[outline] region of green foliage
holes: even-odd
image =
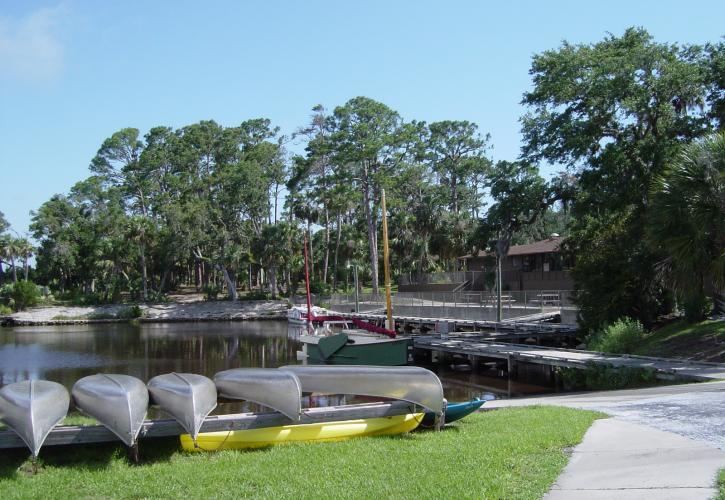
[[[221,292],[221,288],[217,285],[213,283],[208,283],[202,287],[202,291],[205,295],[206,300],[217,300],[218,296]]]
[[[632,354],[642,342],[646,333],[642,325],[639,321],[624,317],[592,334],[587,345],[589,350],[612,353],[627,354]]]
[[[693,322],[702,320],[708,311],[706,298],[707,290],[725,290],[725,202],[725,132],[688,145],[654,182],[651,195],[652,207],[649,217],[648,232],[649,242],[658,253],[664,256],[659,265],[682,300],[687,318]]]
[[[383,494],[391,498],[428,498],[442,495],[451,498],[472,498],[539,499],[546,493],[568,461],[567,451],[580,442],[586,430],[599,415],[593,412],[553,407],[535,407],[499,410],[474,414],[440,432],[426,431],[399,436],[363,438],[339,442],[290,445],[251,451],[223,451],[215,453],[186,453],[179,450],[178,438],[156,439],[140,446],[142,461],[133,465],[123,445],[114,444],[88,445],[65,449],[48,445],[42,450],[38,474],[27,474],[31,464],[26,450],[5,450],[0,464],[0,490],[5,498],[45,497],[49,491],[60,497],[96,497],[101,492],[112,498],[187,498],[208,497],[211,491],[215,498],[371,498]],[[311,478],[319,477],[320,470],[335,470],[311,486]]]
[[[29,281],[22,280],[15,283],[7,284],[0,289],[0,297],[5,304],[17,312],[33,306],[37,305],[41,298],[41,294],[37,285]]]
[[[271,294],[269,292],[262,290],[252,290],[246,294],[243,298],[243,300],[255,301],[259,301],[268,300],[271,298]]]
[[[569,368],[556,368],[566,390],[612,390],[657,385],[656,371],[652,369],[641,368],[618,367],[596,364],[590,364],[585,369]]]
[[[723,353],[722,346],[725,341],[725,320],[711,320],[698,323],[691,323],[684,320],[678,320],[652,331],[637,348],[635,354],[663,357],[672,357],[717,362],[725,362],[725,353]]]
[[[713,90],[714,78],[707,68],[711,67],[708,55],[698,46],[655,43],[645,30],[630,28],[621,36],[610,35],[600,42],[588,45],[576,45],[565,42],[561,47],[534,56],[531,70],[534,86],[522,99],[530,110],[523,119],[524,159],[534,162],[543,161],[565,164],[576,188],[566,203],[572,208],[572,232],[568,240],[568,248],[575,264],[574,272],[583,326],[591,331],[621,316],[635,317],[650,325],[656,316],[670,307],[671,302],[656,264],[662,258],[645,241],[646,218],[651,213],[648,194],[650,185],[685,143],[705,134],[716,125],[705,105]]]
[[[0,316],[7,315],[11,314],[13,311],[10,307],[4,304],[0,304]]]
[[[136,319],[142,317],[143,312],[139,305],[133,304],[135,305],[128,306],[121,309],[115,316],[119,319]]]

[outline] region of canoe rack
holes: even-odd
[[[202,425],[201,432],[229,431],[255,429],[294,424],[296,425],[384,417],[408,414],[423,411],[420,406],[403,401],[346,405],[304,409],[299,421],[294,421],[278,412],[246,413],[208,416]],[[49,434],[43,446],[51,446],[90,443],[118,442],[118,437],[103,425],[75,426],[62,425],[54,428]],[[139,435],[140,439],[178,436],[187,433],[175,419],[145,420]],[[0,449],[17,448],[25,448],[25,444],[16,433],[10,430],[0,431]]]

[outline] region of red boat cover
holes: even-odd
[[[358,328],[371,332],[385,335],[391,338],[396,338],[396,332],[370,323],[357,318],[350,318],[349,320]],[[327,321],[348,321],[348,318],[341,316],[332,315],[316,316],[312,315],[311,322],[317,322],[321,323]],[[303,318],[307,318],[307,313],[302,313]]]

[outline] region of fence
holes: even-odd
[[[496,318],[497,300],[496,294],[491,292],[481,292],[464,291],[460,292],[399,292],[391,296],[394,312],[401,315],[419,317],[432,317],[477,320],[491,320]],[[576,308],[572,302],[572,292],[559,290],[539,290],[535,291],[507,291],[502,294],[503,319],[512,318],[557,310],[562,310],[562,322],[575,322]],[[385,307],[385,294],[358,294],[359,312],[383,311]],[[355,297],[353,292],[349,294],[335,294],[330,297],[328,304],[330,309],[342,312],[355,311]]]
[[[470,282],[474,282],[482,273],[479,271],[456,271],[454,272],[445,272],[416,274],[410,273],[407,275],[402,275],[398,277],[398,285],[425,284],[450,284]]]

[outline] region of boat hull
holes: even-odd
[[[127,375],[117,374],[98,374],[85,377],[77,381],[72,390],[72,394],[76,407],[84,413],[94,418],[116,435],[129,447],[134,445],[144,421],[149,401],[148,391],[145,384],[140,380]]]
[[[296,374],[263,368],[239,368],[220,372],[215,375],[214,379],[219,395],[226,398],[244,400],[256,403],[278,411],[294,421],[299,420],[301,412],[301,384]]]
[[[181,442],[183,449],[187,451],[213,451],[229,449],[248,449],[265,447],[283,444],[305,442],[323,442],[336,441],[358,437],[402,434],[414,430],[420,423],[423,417],[423,413],[416,413],[386,417],[308,424],[289,425],[257,429],[203,433],[199,434],[196,447],[190,435],[181,435]]]
[[[485,400],[475,399],[470,401],[458,403],[452,403],[447,405],[444,414],[445,415],[444,422],[447,424],[461,419],[478,410],[485,402]],[[430,427],[435,425],[435,414],[432,412],[427,412],[421,424],[423,426]]]
[[[153,402],[179,422],[187,432],[196,437],[205,418],[217,405],[217,391],[214,382],[208,378],[198,374],[180,373],[171,373],[154,377],[148,382],[147,386]]]
[[[334,342],[335,338],[347,336],[345,333],[322,338],[316,342],[306,342],[304,338],[299,339],[305,344],[308,362],[319,364],[346,365],[395,366],[402,366],[408,364],[408,357],[409,339],[380,339],[376,342],[362,343],[346,343],[332,352],[325,350],[325,343]]]
[[[69,407],[70,397],[67,390],[60,384],[54,382],[39,380],[15,382],[0,389],[0,419],[4,422],[18,435],[31,451],[33,457],[37,457],[40,449],[51,430],[66,416]]]

